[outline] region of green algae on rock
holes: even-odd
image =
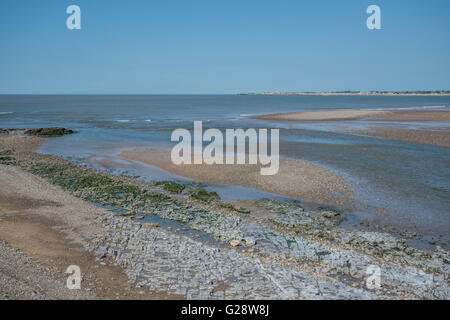
[[[162,187],[165,191],[175,194],[179,194],[182,193],[185,188],[186,187],[182,184],[177,183],[172,181],[158,181],[153,183],[155,184],[154,185]]]
[[[57,137],[61,136],[76,133],[73,130],[59,127],[53,127],[51,128],[31,128],[24,131],[25,136],[26,135],[42,137]]]
[[[77,133],[73,130],[60,127],[52,127],[50,128],[12,128],[0,129],[0,134],[22,134],[30,136],[43,137],[43,138],[58,137],[70,134]]]
[[[209,192],[203,189],[192,189],[191,197],[198,200],[205,201],[211,201],[218,200],[220,199],[217,193],[215,192]]]

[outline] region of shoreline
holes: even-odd
[[[347,230],[338,226],[343,218],[339,212],[324,208],[309,212],[294,202],[287,203],[271,200],[257,200],[244,209],[225,203],[213,192],[192,188],[173,182],[145,183],[123,175],[117,176],[73,164],[61,158],[32,152],[43,139],[33,137],[0,135],[0,149],[2,153],[0,168],[0,220],[0,240],[7,241],[10,246],[0,263],[12,263],[16,249],[37,260],[43,267],[63,273],[65,264],[80,264],[83,269],[83,296],[68,296],[69,299],[105,298],[253,299],[448,299],[450,293],[447,281],[450,252],[438,247],[433,251],[425,251],[409,247],[404,240],[383,232]],[[383,276],[382,288],[369,290],[365,286],[367,265],[379,266]],[[0,278],[2,290],[8,295],[17,287]],[[35,298],[44,299],[48,288],[44,287]],[[203,240],[202,235],[208,235],[221,245]],[[165,225],[162,220],[178,222],[180,226]],[[28,294],[30,290],[24,285],[22,295]],[[22,276],[20,268],[16,268],[17,276]],[[200,234],[198,238],[191,237],[190,233]],[[37,275],[38,281],[44,281],[43,276]],[[56,285],[64,285],[60,278]],[[200,260],[204,268],[197,267]]]

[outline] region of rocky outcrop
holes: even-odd
[[[76,133],[73,130],[60,127],[53,127],[49,128],[38,128],[16,129],[1,129],[0,127],[0,134],[22,134],[31,136],[44,137],[44,138],[49,137],[59,137],[61,136]]]
[[[74,133],[74,131],[70,129],[62,128],[58,127],[54,127],[52,128],[34,128],[28,129],[24,131],[24,134],[33,136],[46,137],[56,137]]]

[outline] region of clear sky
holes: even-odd
[[[450,0],[370,0],[306,0],[278,1],[251,0],[185,0],[181,1],[167,0],[156,1],[148,0],[0,0],[0,93],[73,94],[202,94],[275,91],[381,90],[450,89]],[[82,30],[68,30],[66,26],[66,8],[73,3],[81,7]],[[372,4],[380,5],[382,30],[368,30],[366,26],[366,8]]]

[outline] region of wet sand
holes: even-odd
[[[174,165],[170,158],[170,151],[157,149],[135,149],[121,152],[120,157],[124,159],[142,162],[158,167],[178,175],[187,177],[205,183],[236,185],[255,188],[264,191],[313,202],[334,205],[344,205],[351,195],[352,191],[343,178],[323,168],[304,161],[280,159],[280,167],[277,175],[265,176],[260,175],[260,165],[205,165]]]
[[[379,121],[384,121],[407,122],[450,122],[450,111],[444,110],[408,110],[404,111],[400,110],[390,111],[386,113],[382,113],[369,116],[368,120]]]
[[[362,110],[325,110],[323,111],[309,111],[303,112],[283,113],[264,115],[257,116],[253,116],[254,119],[270,120],[293,121],[320,121],[343,120],[355,120],[370,116],[384,114],[388,111]]]
[[[290,121],[326,121],[349,120],[360,120],[383,121],[425,121],[450,122],[450,111],[442,110],[396,110],[392,111],[378,110],[324,110],[322,111],[310,111],[304,112],[282,113],[257,116],[251,117],[255,119]]]
[[[409,129],[386,127],[371,127],[366,130],[360,130],[350,131],[353,133],[379,137],[387,139],[411,142],[426,144],[428,144],[445,147],[450,147],[450,133],[448,129],[437,129],[433,130],[421,129]]]
[[[429,122],[450,123],[450,111],[444,110],[397,110],[393,111],[371,110],[331,110],[327,111],[321,111],[285,113],[257,116],[251,118],[258,119],[280,121],[326,121],[357,120],[368,121],[377,121],[386,122],[386,126],[371,126],[363,130],[344,129],[345,132],[355,133],[364,135],[380,137],[386,139],[412,142],[446,147],[450,147],[450,130],[446,126],[431,129],[425,128],[415,129],[391,127],[388,124],[396,122]]]

